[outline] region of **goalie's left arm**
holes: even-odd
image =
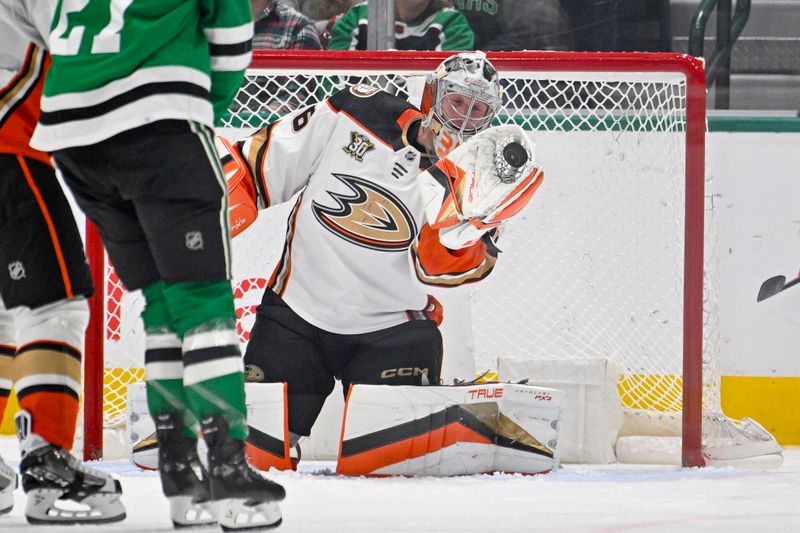
[[[419,176],[418,182],[426,213],[427,220],[412,250],[417,276],[423,283],[440,286],[455,286],[484,279],[491,272],[499,252],[495,244],[498,233],[503,223],[517,214],[527,205],[543,180],[544,173],[539,165],[534,162],[534,148],[522,129],[514,125],[492,127],[468,140]]]
[[[441,230],[433,229],[429,224],[425,224],[419,234],[418,238],[411,247],[412,258],[417,278],[426,285],[445,287],[453,287],[482,280],[490,274],[495,264],[499,251],[495,245],[493,239],[496,231],[490,231],[479,236],[478,241],[458,249],[452,249],[442,244]]]
[[[469,139],[419,176],[418,182],[425,209],[427,221],[433,229],[443,230],[440,235],[443,244],[449,248],[456,249],[472,245],[488,230],[498,227],[521,211],[529,202],[544,179],[544,173],[540,165],[535,162],[534,146],[520,127],[515,125],[504,125],[490,128]]]

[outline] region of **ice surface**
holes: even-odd
[[[271,473],[271,478],[285,485],[288,495],[282,506],[284,521],[278,532],[370,533],[375,532],[627,532],[800,532],[800,447],[786,448],[783,468],[771,471],[738,470],[731,468],[683,469],[668,467],[614,465],[608,466],[567,465],[556,473],[536,476],[488,475],[451,478],[348,478],[325,474],[334,468],[332,463],[304,462],[299,473]],[[49,533],[87,531],[173,531],[156,473],[141,471],[126,462],[92,464],[120,476],[129,517],[117,524],[76,528],[29,526],[23,516],[24,496],[20,488],[16,493],[16,506],[9,515],[0,516],[0,531],[39,531]],[[0,451],[8,463],[16,467],[20,458],[13,437],[1,437]],[[206,528],[198,531],[220,531]]]

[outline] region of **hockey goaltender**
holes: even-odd
[[[480,384],[440,387],[442,305],[428,293],[430,287],[454,287],[482,280],[491,273],[499,253],[496,243],[502,226],[529,202],[544,176],[528,137],[518,125],[490,126],[503,103],[498,73],[481,51],[451,55],[427,78],[420,110],[402,98],[364,84],[348,87],[314,105],[293,112],[238,142],[215,139],[228,181],[231,227],[235,236],[250,226],[260,211],[283,202],[292,202],[285,224],[285,244],[260,304],[245,355],[250,430],[249,453],[254,466],[288,468],[297,465],[291,451],[310,431],[337,378],[348,395],[337,471],[348,474],[448,475],[494,471],[545,472],[557,466],[558,420],[561,392],[518,384]]]

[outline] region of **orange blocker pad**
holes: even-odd
[[[564,393],[558,390],[528,385],[493,383],[451,387],[415,386],[353,385],[348,393],[337,465],[337,473],[349,475],[388,476],[447,476],[499,472],[536,474],[548,472],[559,466],[558,426]]]

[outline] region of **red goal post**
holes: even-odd
[[[683,204],[676,209],[681,210],[683,234],[678,240],[682,242],[682,301],[676,304],[682,311],[681,419],[682,429],[682,463],[686,466],[703,466],[704,459],[701,447],[703,418],[703,288],[706,100],[705,75],[702,61],[684,54],[661,53],[497,52],[488,55],[502,77],[520,76],[526,79],[540,80],[551,74],[557,81],[541,91],[561,92],[570,81],[560,75],[569,72],[575,80],[591,80],[592,87],[607,83],[584,111],[571,104],[569,112],[576,115],[564,119],[565,112],[542,118],[539,125],[564,120],[558,127],[580,128],[583,123],[602,123],[608,119],[605,115],[591,117],[592,109],[616,98],[620,80],[633,87],[654,76],[674,76],[681,79],[675,100],[681,107],[674,114],[682,137]],[[313,95],[326,94],[326,86],[335,82],[321,80],[320,75],[332,79],[373,74],[388,77],[407,72],[430,72],[449,53],[389,51],[345,52],[255,51],[252,65],[252,79],[273,75],[267,83],[293,76],[315,79],[315,88],[306,90]],[[97,292],[91,302],[92,316],[86,340],[83,448],[84,459],[96,459],[101,457],[105,407],[104,384],[108,395],[104,353],[107,337],[108,299],[106,293],[108,271],[102,246],[95,230],[88,228],[87,233],[87,249]],[[568,89],[547,101],[554,106],[584,89]],[[519,93],[510,95],[513,102],[527,97],[533,85],[526,85]],[[655,121],[662,112],[648,102],[643,108],[652,108]],[[524,112],[534,114],[540,110],[526,102]],[[510,120],[518,120],[516,113],[522,113],[519,108],[509,111]],[[240,102],[238,111],[234,110],[233,117],[248,105]],[[548,155],[541,154],[546,169]],[[241,123],[231,123],[231,127],[241,127]],[[612,113],[610,120],[619,121]]]

